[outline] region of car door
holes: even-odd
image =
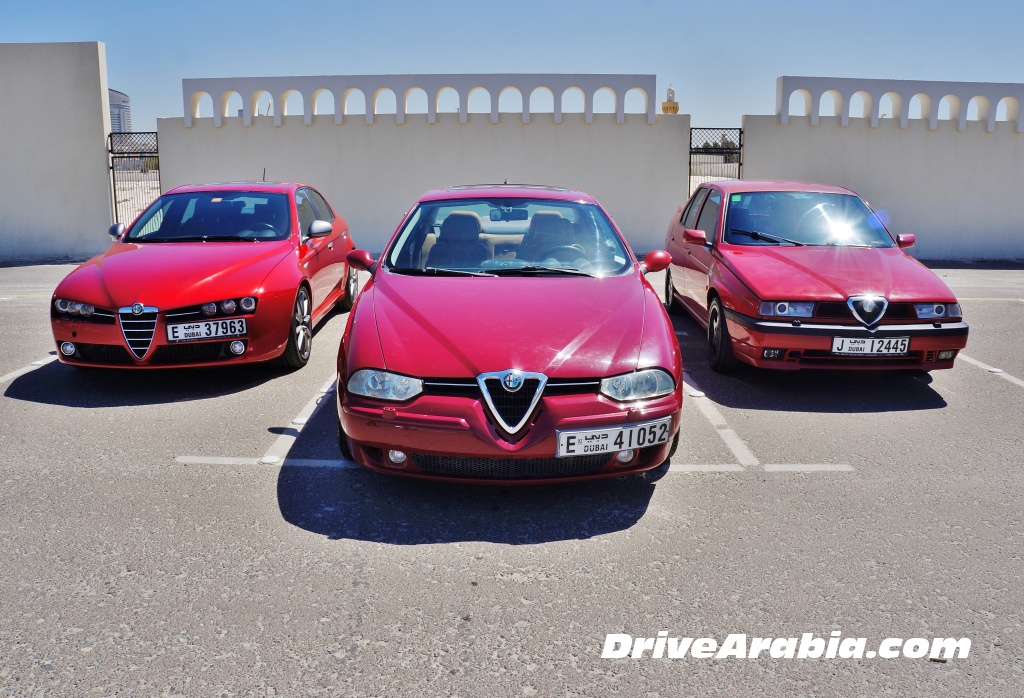
[[[327,241],[319,246],[321,256],[325,258],[324,264],[325,270],[325,284],[328,294],[332,294],[337,290],[343,289],[348,269],[346,255],[352,248],[347,223],[343,217],[336,215],[321,194],[313,188],[307,188],[308,194],[316,210],[317,218],[332,223],[333,233],[325,239]]]
[[[684,300],[699,318],[706,319],[707,311],[708,273],[712,263],[712,248],[717,235],[719,215],[721,209],[722,195],[717,189],[709,188],[709,192],[702,205],[694,228],[705,232],[708,244],[704,245],[688,242],[684,243],[684,256],[687,261],[684,270]]]
[[[708,188],[701,187],[694,194],[688,203],[680,207],[670,227],[666,242],[666,249],[672,257],[672,262],[667,271],[671,276],[673,286],[681,296],[685,296],[685,270],[690,263],[685,249],[684,230],[693,228],[702,204],[708,193]]]
[[[332,236],[317,238],[309,238],[307,234],[310,224],[318,217],[307,188],[299,188],[295,194],[295,203],[299,224],[300,246],[300,261],[303,273],[310,283],[314,311],[322,305],[330,289],[328,245]]]

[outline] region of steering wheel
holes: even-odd
[[[278,232],[275,226],[269,223],[259,223],[246,230],[240,231],[239,236],[244,237],[263,238],[276,236]]]
[[[585,256],[585,251],[581,246],[573,244],[574,245],[560,245],[549,247],[539,254],[537,259],[542,260],[550,257],[555,259],[560,262],[573,262],[581,256]]]

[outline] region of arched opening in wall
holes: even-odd
[[[946,95],[940,101],[938,109],[938,119],[943,120],[959,120],[960,116],[961,103],[959,98],[954,95]]]
[[[498,109],[499,113],[517,113],[521,114],[523,111],[523,96],[519,89],[515,87],[504,87],[499,94]]]
[[[260,116],[269,116],[273,114],[273,98],[270,93],[264,90],[258,90],[251,95],[250,102],[250,108],[254,118]]]
[[[530,113],[553,113],[554,109],[555,99],[552,90],[546,87],[537,87],[530,93],[529,104],[529,109]]]
[[[241,117],[243,108],[242,98],[238,92],[234,91],[228,91],[221,95],[220,105],[220,112],[223,117]]]
[[[436,96],[436,109],[437,113],[459,113],[461,108],[461,101],[458,93],[454,88],[448,87],[440,89]]]
[[[563,91],[561,98],[561,109],[562,113],[583,113],[585,109],[585,95],[582,89],[575,87],[570,87]]]
[[[858,91],[851,97],[850,101],[849,118],[869,118],[872,103],[872,99],[870,94],[864,91]]]
[[[913,96],[910,101],[908,119],[926,119],[930,118],[931,106],[931,101],[930,96],[920,93]]]
[[[797,89],[792,92],[789,98],[788,110],[790,116],[809,116],[811,107],[811,95],[807,90],[801,89]]]
[[[888,119],[899,118],[902,110],[902,96],[895,92],[888,92],[882,96],[879,102],[879,118]]]
[[[491,96],[489,91],[482,87],[474,87],[469,92],[467,99],[467,113],[485,113],[489,114],[491,111]]]
[[[603,87],[594,92],[593,113],[615,113],[617,108],[617,95],[611,88]]]
[[[207,118],[213,116],[213,102],[212,98],[207,92],[201,91],[193,94],[191,98],[191,109],[193,118]]]
[[[967,119],[973,121],[988,121],[989,113],[990,104],[987,98],[980,96],[976,96],[970,100],[967,106]]]
[[[648,110],[648,96],[645,90],[641,88],[632,88],[626,92],[623,101],[624,113],[641,114],[646,114]]]
[[[346,90],[343,96],[343,115],[366,114],[366,101],[364,93],[359,88],[351,88]]]
[[[418,87],[407,90],[404,96],[405,104],[405,114],[427,114],[429,102],[426,91]]]
[[[390,88],[381,88],[374,93],[374,114],[397,114],[397,99],[395,94]]]
[[[819,101],[819,105],[818,112],[820,116],[827,116],[834,117],[841,116],[842,112],[842,105],[843,101],[842,96],[837,90],[829,90],[823,93]]]
[[[287,90],[282,97],[282,103],[283,105],[282,114],[284,116],[304,115],[304,110],[303,97],[301,93],[295,90]]]
[[[333,92],[325,88],[321,88],[314,91],[312,97],[312,111],[314,115],[327,114],[335,114],[335,100]]]
[[[998,102],[996,109],[996,121],[1017,121],[1020,113],[1020,103],[1016,98],[1010,97],[1005,97]]]

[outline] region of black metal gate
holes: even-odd
[[[691,128],[689,174],[689,193],[692,194],[700,184],[708,181],[742,178],[742,163],[743,131],[738,128]]]
[[[131,223],[139,213],[161,193],[157,132],[111,132],[109,138],[109,149],[114,221],[126,224]]]

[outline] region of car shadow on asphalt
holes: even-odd
[[[892,370],[837,371],[808,369],[793,371],[765,370],[742,364],[729,374],[720,374],[711,370],[707,362],[705,329],[683,311],[670,315],[681,348],[685,373],[712,401],[730,408],[787,412],[849,413],[891,412],[941,409],[947,406],[946,400],[932,386],[932,376],[924,372]]]
[[[5,397],[29,402],[78,408],[99,408],[172,403],[211,398],[245,391],[281,376],[285,369],[274,365],[249,365],[232,367],[196,368],[149,370],[136,370],[74,367],[56,362],[52,362],[14,379],[3,393]]]
[[[326,459],[336,461],[341,458],[336,435],[337,414],[332,394],[330,402],[317,411],[301,431],[279,473],[277,488],[279,509],[284,520],[301,529],[336,540],[356,540],[397,545],[414,545],[478,541],[519,545],[585,539],[630,528],[645,515],[658,480],[667,472],[667,465],[647,473],[614,479],[558,485],[490,486],[427,481],[380,474],[350,464],[345,467],[308,465]]]

